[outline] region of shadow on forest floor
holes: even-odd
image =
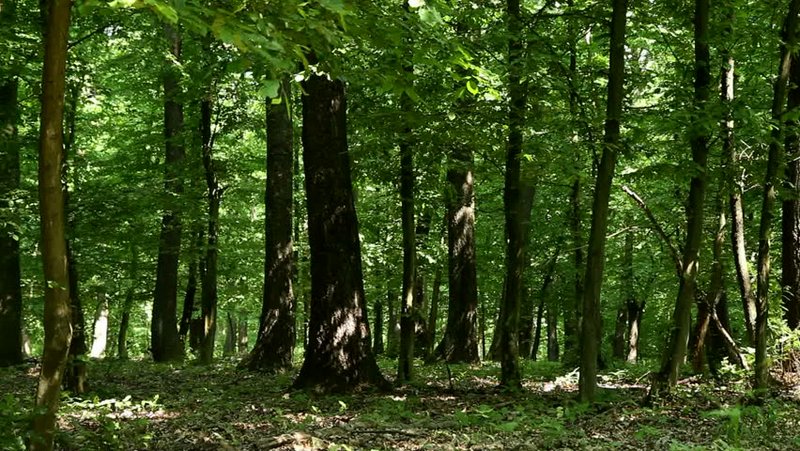
[[[293,373],[270,375],[235,370],[233,360],[206,367],[192,365],[160,365],[142,361],[125,362],[110,360],[90,363],[90,391],[81,399],[63,399],[56,447],[68,450],[144,449],[167,450],[311,449],[366,450],[438,449],[523,450],[550,449],[652,449],[675,450],[702,449],[800,449],[800,407],[796,390],[785,389],[760,406],[741,406],[747,394],[746,382],[732,374],[718,385],[696,378],[684,379],[676,396],[657,405],[642,407],[648,377],[642,367],[624,367],[601,376],[601,401],[592,408],[576,403],[577,372],[566,373],[557,364],[528,362],[524,363],[525,389],[519,393],[502,393],[495,390],[499,370],[493,362],[474,366],[452,365],[449,372],[443,364],[419,367],[416,382],[388,394],[370,393],[325,396],[288,390]],[[5,393],[0,401],[0,449],[21,447],[20,439],[5,434],[23,435],[28,408],[33,402],[37,369],[28,366],[0,370],[0,385]],[[386,374],[392,374],[394,362],[381,362]]]

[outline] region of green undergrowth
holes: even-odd
[[[685,380],[672,398],[643,404],[648,371],[624,365],[608,369],[601,377],[600,401],[593,406],[576,403],[577,372],[549,362],[523,362],[524,386],[519,392],[497,390],[498,364],[454,365],[417,363],[414,381],[389,393],[367,392],[344,395],[325,395],[289,390],[294,371],[270,375],[237,370],[233,359],[205,367],[192,364],[164,365],[141,361],[99,361],[90,363],[90,392],[78,398],[65,396],[62,403],[56,447],[67,450],[296,449],[380,450],[411,449],[660,449],[669,450],[800,449],[800,405],[784,391],[762,403],[749,403],[745,385],[731,379],[715,383],[700,379]],[[23,449],[35,387],[36,368],[24,367],[0,369],[0,384],[5,392],[0,398],[0,449]],[[394,361],[383,359],[380,364],[386,375],[393,374]]]

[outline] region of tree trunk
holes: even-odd
[[[61,385],[61,379],[65,366],[72,334],[65,226],[64,195],[61,180],[63,129],[64,91],[68,35],[71,2],[67,0],[48,0],[42,4],[46,11],[45,43],[41,101],[39,156],[39,204],[42,236],[41,245],[45,284],[44,331],[44,345],[36,398],[37,411],[33,421],[33,431],[30,444],[30,450],[52,450]]]
[[[248,317],[244,314],[240,314],[238,321],[237,344],[237,350],[238,354],[246,354],[248,351]]]
[[[265,223],[265,265],[262,307],[258,340],[250,355],[241,363],[252,369],[271,371],[284,369],[292,367],[293,352],[296,338],[295,319],[296,307],[292,283],[292,275],[294,270],[292,229],[294,212],[293,197],[293,173],[294,163],[291,109],[290,105],[291,93],[288,78],[281,81],[281,103],[274,105],[268,99],[267,128],[267,185],[265,195],[266,214]]]
[[[616,155],[620,145],[620,125],[623,101],[623,85],[625,69],[624,52],[628,0],[614,0],[610,33],[609,74],[607,107],[603,151],[597,175],[592,211],[592,216],[585,281],[586,287],[582,308],[582,320],[580,330],[580,346],[581,350],[579,388],[579,397],[582,402],[594,402],[597,386],[597,371],[599,348],[601,338],[600,323],[600,297],[605,259],[605,247],[608,224],[610,191],[616,162]]]
[[[91,349],[89,356],[92,358],[101,358],[105,356],[108,339],[109,306],[107,296],[102,288],[98,295],[98,301],[94,317],[93,332],[93,337]]]
[[[529,281],[530,277],[525,277],[522,284],[520,306],[521,310],[520,314],[519,343],[519,355],[523,358],[531,358],[533,342],[533,338],[535,322],[535,309],[533,296]],[[530,255],[528,260],[530,264]]]
[[[217,281],[219,213],[220,205],[224,189],[219,186],[213,155],[213,143],[211,125],[212,105],[211,94],[207,93],[201,102],[200,129],[200,134],[202,145],[202,156],[207,188],[208,216],[207,243],[205,257],[205,268],[201,282],[201,310],[204,328],[199,350],[199,363],[208,364],[213,361],[217,323],[217,313],[218,291]],[[291,256],[291,248],[286,252]],[[291,229],[289,229],[289,237],[291,237]]]
[[[541,342],[542,326],[544,312],[545,302],[545,296],[540,296],[539,302],[536,313],[535,318],[535,323],[533,337],[533,342],[531,346],[531,351],[530,358],[535,361],[538,360],[539,347]]]
[[[477,310],[478,304],[474,225],[475,218],[473,160],[472,152],[466,147],[458,147],[453,150],[447,176],[450,187],[447,198],[448,255],[448,280],[449,292],[448,317],[445,332],[435,354],[450,363],[471,363],[478,362]]]
[[[396,295],[392,288],[387,286],[387,304],[389,321],[388,324],[387,340],[386,353],[387,357],[396,358],[399,352],[400,330],[397,307],[395,302],[396,298]],[[391,284],[391,281],[387,281],[387,284]]]
[[[635,364],[638,360],[641,319],[644,308],[644,301],[640,302],[630,298],[627,304],[628,312],[627,316],[628,318],[627,342],[628,344],[626,361],[629,363]]]
[[[120,322],[117,340],[117,357],[122,360],[127,360],[129,356],[127,341],[128,333],[130,325],[130,312],[132,307],[134,295],[134,289],[133,286],[129,288],[124,301],[122,315]]]
[[[381,374],[372,351],[364,293],[358,222],[355,209],[346,132],[346,104],[344,82],[314,74],[303,82],[303,153],[308,219],[308,230],[311,255],[311,315],[309,327],[309,342],[302,367],[294,383],[295,388],[311,388],[325,392],[354,390],[363,385],[375,385],[388,389],[388,383]]]
[[[436,331],[438,319],[438,315],[440,300],[440,293],[442,274],[442,268],[440,264],[437,264],[435,270],[432,290],[430,307],[427,325],[427,340],[428,354],[426,357],[427,360],[432,360],[435,354],[436,338]]]
[[[201,224],[198,222],[195,232],[192,235],[196,237],[190,250],[190,259],[188,271],[188,276],[178,334],[180,339],[184,344],[189,331],[190,325],[195,309],[195,301],[197,289],[198,265],[198,261],[202,258],[200,254],[204,246],[205,235]]]
[[[223,357],[229,357],[234,356],[236,352],[237,336],[237,329],[233,315],[232,315],[229,310],[226,314],[226,319],[225,342],[223,350]]]
[[[182,228],[179,201],[171,201],[166,204],[162,218],[151,325],[151,351],[155,362],[177,361],[183,359],[183,347],[178,336],[176,312],[177,308],[178,270]],[[185,151],[182,134],[183,124],[183,106],[180,100],[180,74],[177,65],[181,57],[181,39],[178,31],[170,25],[165,25],[165,32],[171,56],[166,59],[162,79],[164,90],[164,113],[166,158],[165,163],[165,192],[170,196],[179,199],[183,191],[183,181],[182,168],[185,157]]]
[[[763,391],[768,385],[769,372],[767,354],[767,331],[769,307],[770,245],[770,237],[773,219],[775,215],[774,208],[776,200],[776,184],[779,183],[778,173],[784,158],[781,140],[788,86],[792,62],[791,52],[796,48],[798,17],[800,11],[800,0],[792,0],[784,26],[780,53],[781,57],[774,89],[772,109],[772,128],[762,202],[757,265],[756,311],[755,332],[755,370],[754,389]]]
[[[559,312],[558,305],[554,299],[549,299],[547,305],[547,355],[548,361],[555,362],[559,360],[558,325]]]
[[[657,395],[671,390],[676,386],[680,367],[686,357],[687,345],[691,324],[691,309],[696,289],[696,279],[699,262],[699,251],[702,243],[705,194],[707,181],[706,170],[707,165],[709,134],[703,127],[706,107],[710,92],[710,65],[708,39],[709,0],[696,0],[694,24],[695,52],[695,83],[694,102],[695,108],[694,129],[690,131],[691,137],[692,158],[696,172],[691,181],[687,211],[687,231],[683,254],[679,289],[672,318],[673,325],[660,370],[654,379],[652,394]]]
[[[376,356],[384,353],[383,326],[384,321],[383,312],[383,304],[379,299],[375,304],[375,324],[373,338],[373,349]]]
[[[623,303],[617,307],[614,336],[612,343],[612,354],[615,359],[624,359],[626,354],[626,339],[625,334],[627,326],[627,304]]]
[[[426,356],[428,347],[427,341],[427,325],[424,314],[427,309],[426,285],[424,275],[418,265],[415,280],[414,306],[412,310],[413,316],[414,345],[415,355]]]
[[[0,218],[7,218],[7,221],[0,220],[0,367],[18,364],[23,362],[22,343],[22,301],[20,255],[20,233],[14,225],[17,214],[12,204],[20,185],[20,157],[17,127],[18,111],[17,101],[18,81],[14,75],[0,81]],[[0,25],[9,26],[14,22],[7,10],[14,7],[10,6],[0,11]]]
[[[542,286],[539,292],[539,302],[535,318],[535,325],[533,342],[530,356],[533,360],[537,360],[538,356],[538,351],[541,341],[542,323],[545,305],[548,300],[551,296],[551,288],[555,275],[555,269],[561,247],[559,243],[549,261],[544,274]]]
[[[785,197],[782,203],[782,275],[781,279],[783,315],[790,329],[795,330],[800,326],[800,133],[798,129],[800,122],[796,118],[786,121],[786,162],[784,188]],[[800,105],[800,64],[792,64],[790,76],[790,87],[788,98],[787,112],[796,113]]]

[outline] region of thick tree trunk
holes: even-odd
[[[109,317],[109,307],[107,295],[103,289],[98,294],[98,301],[95,312],[93,327],[93,337],[91,349],[89,356],[92,358],[100,358],[104,357],[108,341]]]
[[[774,88],[772,110],[772,128],[762,202],[757,265],[756,311],[755,332],[755,368],[754,389],[763,390],[768,387],[769,372],[767,354],[767,331],[769,307],[770,246],[770,237],[776,200],[776,186],[780,181],[778,173],[784,158],[781,140],[788,86],[792,62],[792,53],[797,42],[798,15],[800,11],[800,0],[792,0],[784,26],[780,62]]]
[[[213,155],[213,143],[211,127],[212,101],[209,94],[201,100],[200,110],[200,134],[202,145],[202,156],[207,188],[208,216],[207,243],[204,260],[205,264],[205,270],[202,275],[201,284],[202,291],[201,298],[201,311],[204,328],[199,350],[199,361],[204,364],[210,364],[213,359],[217,326],[217,313],[218,291],[217,280],[219,215],[220,205],[224,189],[219,186]],[[287,253],[291,256],[291,248]],[[291,228],[288,234],[291,238]]]
[[[615,168],[617,152],[620,146],[620,124],[624,93],[623,85],[625,70],[624,51],[628,1],[624,0],[614,0],[610,32],[609,72],[608,93],[603,151],[597,175],[592,210],[592,216],[585,281],[586,285],[581,313],[580,342],[581,352],[579,386],[579,396],[582,402],[594,402],[597,386],[597,372],[599,349],[601,335],[600,298],[605,260],[605,247],[608,224],[610,191]]]
[[[151,350],[153,358],[156,362],[174,361],[183,359],[183,347],[178,336],[177,317],[178,270],[182,228],[179,202],[170,201],[164,210],[160,235],[151,325]],[[166,61],[162,78],[164,90],[164,121],[166,157],[165,164],[165,191],[170,197],[180,198],[183,191],[183,181],[182,168],[185,157],[185,149],[183,143],[183,106],[180,102],[180,75],[176,63],[181,59],[181,39],[177,30],[169,25],[165,25],[165,33],[171,55]]]
[[[17,101],[18,83],[14,76],[0,80],[0,367],[18,364],[23,362],[22,343],[22,302],[19,233],[14,225],[16,213],[12,202],[20,185],[20,159],[17,127],[18,109]],[[0,26],[9,26],[13,19],[6,10],[14,7],[0,10]]]
[[[445,332],[436,352],[437,356],[450,363],[473,363],[479,361],[477,325],[477,311],[478,307],[474,225],[475,219],[473,156],[469,147],[456,147],[452,152],[447,175],[450,188],[446,197],[447,203],[448,255],[448,280],[449,292],[448,317]]]
[[[784,199],[782,203],[782,274],[781,278],[783,315],[790,329],[795,330],[800,326],[800,129],[800,122],[796,118],[786,121],[786,162],[784,188]],[[787,112],[796,113],[800,105],[800,64],[792,63],[790,78],[790,88],[788,98]]]
[[[678,293],[672,318],[673,325],[660,370],[654,379],[652,394],[657,395],[671,390],[676,386],[680,367],[686,357],[687,345],[691,324],[690,317],[696,289],[696,279],[699,262],[699,251],[702,243],[704,210],[707,179],[706,173],[709,137],[702,125],[710,91],[710,64],[708,40],[709,0],[696,0],[694,24],[695,50],[695,89],[694,98],[695,110],[694,129],[690,131],[691,137],[692,158],[696,172],[691,181],[687,211],[687,233],[683,252],[681,274]]]
[[[292,282],[292,275],[294,271],[292,230],[293,222],[293,174],[294,164],[292,122],[290,105],[291,93],[288,78],[281,81],[281,103],[273,106],[268,99],[267,128],[267,183],[265,195],[266,214],[265,223],[265,251],[264,286],[260,324],[259,337],[250,355],[241,363],[251,369],[274,371],[291,367],[296,336],[295,321],[296,306]]]
[[[33,432],[30,444],[30,450],[52,450],[61,385],[61,380],[66,361],[72,334],[65,226],[64,195],[61,180],[64,96],[67,47],[71,2],[67,0],[48,0],[42,4],[46,10],[45,45],[41,101],[39,163],[39,203],[42,239],[41,246],[45,285],[44,328],[44,346],[36,399],[37,412],[33,421]]]
[[[309,342],[302,367],[294,383],[295,388],[312,388],[324,392],[353,390],[364,385],[388,387],[388,383],[381,374],[372,351],[364,293],[358,222],[355,209],[346,132],[346,107],[344,82],[314,74],[303,83],[303,151],[308,219],[308,230],[311,255],[311,315],[309,327]]]

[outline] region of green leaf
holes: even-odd
[[[264,82],[258,92],[259,97],[264,97],[273,99],[279,97],[280,84],[280,80],[269,79]]]
[[[466,86],[467,90],[474,95],[478,94],[479,90],[478,89],[477,83],[473,80],[468,80]]]

